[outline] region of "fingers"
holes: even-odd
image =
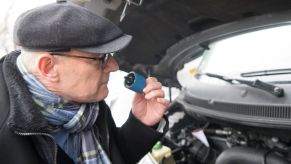
[[[146,94],[151,91],[153,90],[157,90],[162,89],[162,86],[160,82],[157,82],[159,81],[155,78],[153,77],[149,77],[146,79],[146,83],[147,83],[145,88],[143,90],[144,93]]]
[[[165,106],[169,106],[170,105],[170,101],[166,100],[168,99],[161,98],[157,98],[157,102],[164,105]]]
[[[159,90],[153,90],[145,94],[145,98],[148,99],[150,99],[159,97],[160,98],[164,98],[165,95],[163,90],[161,89],[157,89]]]
[[[165,105],[169,104],[168,101],[169,100],[164,99],[165,95],[164,91],[162,89],[162,85],[157,79],[153,77],[149,77],[149,79],[148,77],[146,81],[147,83],[147,84],[143,91],[144,91],[145,95],[145,98],[149,100],[155,98],[157,98],[157,102],[158,102]]]

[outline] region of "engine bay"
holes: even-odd
[[[163,141],[163,144],[168,146],[172,149],[173,155],[177,164],[234,164],[232,163],[241,164],[286,164],[291,162],[291,138],[288,130],[276,130],[268,128],[257,128],[236,124],[224,122],[215,119],[205,118],[196,119],[184,112],[180,105],[173,105],[171,110],[176,112],[169,113],[169,117],[174,117],[178,113],[182,113],[183,117],[173,124]]]

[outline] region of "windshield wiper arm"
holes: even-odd
[[[278,69],[266,70],[256,71],[241,73],[241,76],[244,77],[252,77],[261,76],[272,75],[287,74],[291,74],[291,68],[286,68],[284,69]]]
[[[200,75],[205,75],[211,77],[212,77],[223,80],[232,84],[236,84],[234,83],[237,82],[241,84],[243,84],[256,88],[260,89],[275,95],[275,96],[279,97],[283,97],[284,95],[284,89],[282,88],[268,83],[258,80],[253,81],[245,80],[230,78],[221,75],[209,73],[204,73],[206,74],[197,74]]]

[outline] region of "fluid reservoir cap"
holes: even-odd
[[[157,150],[161,149],[163,145],[162,144],[159,140],[153,147],[153,150]]]

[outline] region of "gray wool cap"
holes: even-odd
[[[88,10],[80,6],[75,5],[71,3],[63,2],[55,3],[46,5],[32,9],[20,15],[16,21],[14,28],[14,42],[25,49],[31,50],[54,51],[60,49],[77,49],[84,52],[95,53],[109,53],[119,51],[126,47],[130,43],[132,36],[123,33],[121,29],[107,19],[99,16]]]

